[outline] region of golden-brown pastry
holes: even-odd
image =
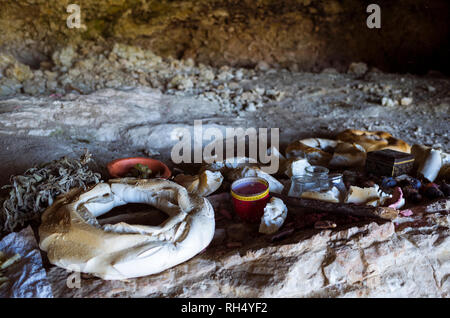
[[[389,149],[407,153],[411,153],[411,146],[404,141],[400,139],[394,138],[390,133],[382,131],[365,131],[353,129],[347,129],[337,135],[336,139],[342,141],[351,143],[355,143],[360,145],[368,152],[386,149]]]

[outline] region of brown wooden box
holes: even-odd
[[[414,161],[414,156],[410,154],[392,150],[388,149],[383,150],[375,151],[367,153],[366,166],[366,172],[381,176],[397,176],[410,173],[413,167]]]

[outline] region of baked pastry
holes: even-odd
[[[205,170],[199,174],[194,176],[181,174],[177,175],[174,179],[175,182],[183,186],[191,193],[196,194],[200,196],[207,196],[211,194],[217,190],[221,185],[223,181],[223,177],[220,171],[213,172],[208,170]]]
[[[289,144],[286,150],[286,158],[305,158],[310,164],[315,165],[341,167],[345,167],[360,166],[364,165],[366,157],[366,152],[364,148],[357,144],[344,142],[322,138],[306,138]]]
[[[101,183],[85,193],[78,189],[59,198],[42,214],[42,223],[39,229],[40,247],[46,253],[51,263],[63,268],[92,274],[107,280],[124,279],[155,274],[188,260],[207,247],[213,238],[215,225],[213,208],[208,200],[190,193],[183,187],[171,181],[160,179],[138,179],[126,178],[110,180],[106,183]],[[128,203],[146,203],[167,213],[170,217],[159,226],[135,225],[123,223],[99,225],[96,217],[105,214],[113,208]]]
[[[390,133],[382,131],[365,131],[353,129],[347,129],[337,135],[336,139],[342,141],[351,143],[355,143],[360,145],[368,152],[385,149],[390,149],[406,153],[410,153],[411,149],[410,145],[404,141],[400,139],[394,138]]]
[[[299,140],[288,145],[286,149],[286,158],[303,158],[307,159],[310,164],[315,165],[327,165],[331,159],[333,151],[337,144],[337,141],[329,139],[319,138],[309,138],[305,139]]]
[[[363,166],[366,160],[367,154],[364,148],[360,145],[355,143],[343,142],[338,142],[334,150],[333,156],[328,164],[333,167],[350,167]]]

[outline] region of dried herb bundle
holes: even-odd
[[[101,175],[90,170],[87,164],[91,159],[90,153],[86,152],[79,160],[65,157],[39,166],[28,169],[24,174],[11,177],[11,184],[3,187],[3,189],[11,189],[9,193],[9,197],[4,201],[0,210],[0,230],[7,232],[13,231],[18,225],[22,225],[26,222],[38,219],[43,211],[53,203],[54,198],[60,194],[68,192],[71,188],[78,187],[86,188],[89,184],[101,182]]]

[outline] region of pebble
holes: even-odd
[[[400,102],[400,103],[402,106],[406,106],[410,105],[413,101],[413,98],[409,97],[403,97]]]
[[[368,65],[362,62],[355,63],[357,62],[352,62],[354,63],[351,63],[348,69],[348,73],[360,76],[365,74],[368,70]]]
[[[393,99],[386,97],[382,97],[381,103],[383,107],[384,106],[392,107],[396,105],[396,101],[393,100]]]

